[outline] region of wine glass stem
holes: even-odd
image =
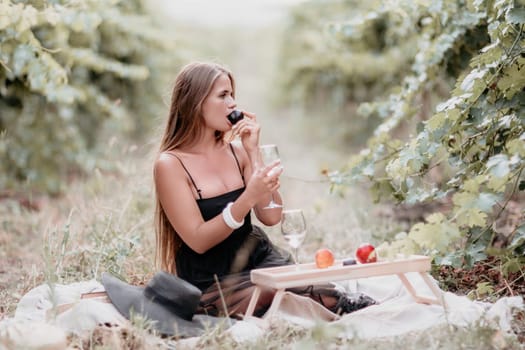
[[[295,263],[298,264],[299,264],[298,255],[298,249],[297,247],[293,250],[295,250]]]
[[[271,195],[271,199],[270,201],[264,209],[269,209],[282,208],[282,205],[275,202],[274,199],[273,192]]]

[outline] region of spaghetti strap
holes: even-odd
[[[180,158],[175,154],[170,152],[166,152],[169,154],[173,156],[178,159],[182,166],[185,171],[189,177],[199,197],[199,199],[203,199],[201,193],[201,189],[200,189],[197,187],[195,182],[191,175]]]
[[[244,186],[246,186],[245,179],[237,157],[233,147],[232,143],[229,143],[230,148],[233,154],[235,159],[241,176]]]

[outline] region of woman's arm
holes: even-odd
[[[260,127],[257,122],[255,114],[243,110],[245,118],[233,126],[233,133],[240,136],[243,146],[238,148],[242,152],[244,159],[244,174],[248,184],[251,177],[263,168],[268,169],[261,175],[266,176],[265,180],[274,185],[271,191],[261,198],[254,207],[255,214],[260,221],[265,225],[272,226],[280,222],[282,209],[281,208],[267,209],[262,209],[269,203],[272,198],[271,192],[273,192],[273,198],[276,203],[282,204],[282,200],[280,195],[277,191],[280,186],[279,181],[279,177],[282,172],[282,167],[268,177],[268,172],[275,164],[268,167],[263,166],[259,149],[259,143]]]

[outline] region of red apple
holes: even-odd
[[[329,249],[325,248],[322,248],[316,251],[315,258],[316,266],[319,268],[326,268],[333,265],[335,260],[334,255]]]
[[[356,260],[360,263],[369,263],[376,262],[377,260],[377,255],[375,251],[375,247],[372,245],[368,243],[364,243],[360,245],[356,251],[355,256]]]

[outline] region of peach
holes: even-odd
[[[334,253],[333,255],[332,251],[326,248],[322,248],[318,250],[317,251],[315,255],[315,260],[317,268],[326,268],[333,265],[335,260]]]

